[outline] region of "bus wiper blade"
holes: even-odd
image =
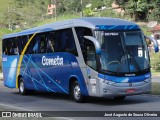
[[[130,57],[138,72],[142,70],[141,69],[139,65],[135,59],[131,54]]]

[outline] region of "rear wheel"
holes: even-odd
[[[84,97],[81,93],[81,91],[79,83],[76,81],[73,83],[72,90],[72,95],[73,99],[77,102],[84,102]]]
[[[19,93],[22,95],[26,95],[28,91],[27,90],[25,87],[24,82],[22,78],[20,78],[19,83]]]

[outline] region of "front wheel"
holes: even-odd
[[[75,81],[72,88],[72,95],[73,99],[77,102],[84,102],[84,97],[81,93],[81,90],[78,82],[76,81]]]
[[[26,95],[28,91],[26,90],[23,79],[21,78],[20,77],[19,84],[19,93],[22,95]]]

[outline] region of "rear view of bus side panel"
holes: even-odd
[[[2,64],[3,68],[1,69],[3,69],[4,83],[5,86],[11,88],[16,88],[16,76],[17,68],[19,57],[20,56],[9,56],[3,55],[2,58],[3,62],[2,60]]]
[[[2,42],[2,65],[4,80],[4,85],[7,87],[12,88],[16,88],[16,80],[17,68],[19,60],[19,54],[20,50],[19,52],[18,42],[18,38],[16,36],[15,38],[11,38],[3,39]]]

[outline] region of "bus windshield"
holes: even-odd
[[[140,72],[142,71],[150,68],[149,62],[149,58],[147,46],[143,35],[141,31],[120,32],[115,32],[101,31],[96,31],[96,37],[99,42],[100,42],[101,48],[100,62],[101,64],[101,70],[119,73],[133,73]]]

